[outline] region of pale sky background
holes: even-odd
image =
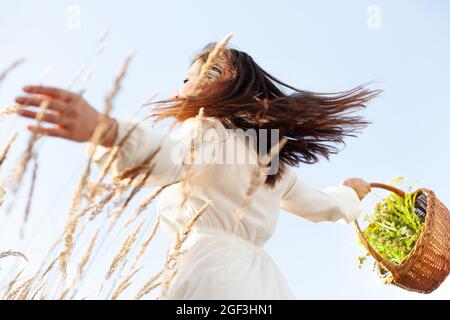
[[[418,185],[432,189],[443,202],[450,206],[448,128],[450,115],[448,97],[450,86],[450,3],[446,1],[234,1],[49,1],[2,1],[0,15],[0,71],[18,58],[26,57],[27,61],[0,84],[0,107],[11,104],[23,85],[42,83],[64,87],[82,64],[96,67],[85,96],[88,101],[99,109],[118,69],[130,49],[138,49],[114,106],[114,115],[127,117],[131,115],[140,102],[160,89],[162,98],[171,95],[181,84],[193,55],[208,42],[221,40],[228,32],[233,32],[232,44],[249,53],[262,67],[289,84],[312,91],[342,91],[371,80],[379,80],[374,87],[383,89],[384,93],[361,113],[373,122],[358,139],[350,138],[342,152],[313,166],[301,166],[297,172],[310,185],[321,188],[337,184],[344,178],[360,177],[370,182],[387,182],[396,175],[418,180]],[[369,265],[359,271],[357,257],[362,253],[352,225],[325,223],[315,224],[281,211],[278,228],[265,247],[284,274],[297,297],[307,299],[450,299],[449,280],[431,295],[426,296],[383,285]],[[0,212],[0,252],[8,249],[22,251],[30,258],[29,264],[10,258],[0,263],[0,287],[4,286],[14,273],[24,267],[30,275],[46,255],[51,244],[62,230],[71,197],[85,164],[87,145],[49,138],[40,142],[37,183],[29,221],[25,228],[25,239],[19,237],[30,178],[27,174],[13,210],[8,216],[3,205]],[[97,297],[97,287],[124,238],[134,229],[134,225],[105,240],[78,296]],[[14,117],[1,123],[0,145],[3,146],[14,130],[20,133],[6,164],[0,169],[0,176],[5,178],[26,147],[29,135],[24,129],[28,121]],[[159,271],[170,242],[161,229],[143,259],[144,268],[134,282],[141,284]],[[99,34],[108,27],[112,28],[104,51],[98,58],[95,54]],[[80,240],[81,251],[102,220],[100,219],[87,228],[85,237]],[[155,213],[153,205],[144,213],[150,220],[147,235],[153,225]],[[380,14],[379,24],[369,24],[373,12]],[[144,191],[130,206],[134,209],[149,191]],[[134,287],[122,297],[131,297],[138,287]],[[365,212],[370,212],[369,198],[365,203]],[[41,75],[48,68],[48,75],[42,79]]]

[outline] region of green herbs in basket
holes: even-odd
[[[369,224],[363,233],[370,244],[382,257],[394,265],[398,265],[402,263],[414,247],[416,242],[422,231],[424,224],[421,217],[416,213],[415,208],[417,193],[411,193],[412,187],[409,187],[410,192],[405,192],[405,197],[403,198],[395,193],[391,193],[375,205],[373,214],[364,218]],[[360,268],[365,261],[369,254],[359,257]],[[403,182],[403,178],[400,177],[390,182],[391,186],[395,183]]]

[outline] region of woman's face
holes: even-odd
[[[194,88],[195,84],[198,79],[203,63],[201,60],[197,60],[190,68],[187,74],[186,78],[182,87],[178,92],[177,96],[183,98],[184,98],[191,94]]]

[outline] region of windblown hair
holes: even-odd
[[[255,129],[278,129],[280,137],[288,140],[279,153],[279,169],[276,175],[267,175],[265,183],[272,187],[282,177],[287,165],[298,166],[302,163],[311,164],[318,162],[321,156],[329,160],[330,154],[337,154],[339,150],[336,145],[345,144],[344,137],[349,136],[356,137],[356,133],[371,123],[362,118],[350,114],[364,107],[366,103],[379,94],[382,90],[370,90],[361,85],[348,91],[329,93],[318,93],[298,89],[279,80],[264,70],[247,53],[228,47],[223,50],[208,74],[208,80],[198,95],[183,97],[178,97],[158,102],[150,115],[157,122],[166,118],[173,118],[180,122],[197,115],[200,109],[204,107],[204,116],[217,118],[226,128]],[[200,59],[204,63],[214,48],[216,43],[209,43],[193,59],[192,64]],[[283,89],[291,89],[291,93],[284,93]]]

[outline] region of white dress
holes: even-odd
[[[189,180],[187,192],[183,193],[181,183],[176,183],[168,187],[161,193],[157,203],[157,212],[161,219],[161,227],[172,237],[184,227],[207,201],[211,203],[195,223],[189,236],[182,247],[185,251],[177,263],[177,273],[170,283],[163,299],[296,299],[283,275],[265,250],[264,245],[274,232],[281,209],[314,222],[341,220],[350,224],[361,214],[360,201],[354,189],[341,184],[319,190],[305,184],[291,167],[273,189],[262,184],[253,192],[248,203],[243,205],[243,197],[248,192],[256,164],[248,162],[243,164],[215,162],[206,156],[194,164],[195,175]],[[195,135],[195,160],[201,155],[216,155],[218,150],[229,152],[232,144],[237,154],[249,151],[249,143],[227,129],[215,118],[190,118],[182,123],[179,129],[164,138],[164,134],[141,124],[134,129],[121,149],[112,169],[113,175],[127,168],[140,164],[159,146],[159,151],[153,159],[154,167],[146,185],[150,187],[176,181],[187,171],[184,163],[190,154],[190,143]],[[119,128],[115,145],[128,133],[134,122],[118,119]],[[99,166],[104,163],[110,148],[98,147],[93,159]],[[239,219],[235,214],[238,207],[243,214]],[[211,133],[224,139],[211,139]],[[200,126],[203,131],[196,131]],[[232,140],[237,142],[229,144]]]

